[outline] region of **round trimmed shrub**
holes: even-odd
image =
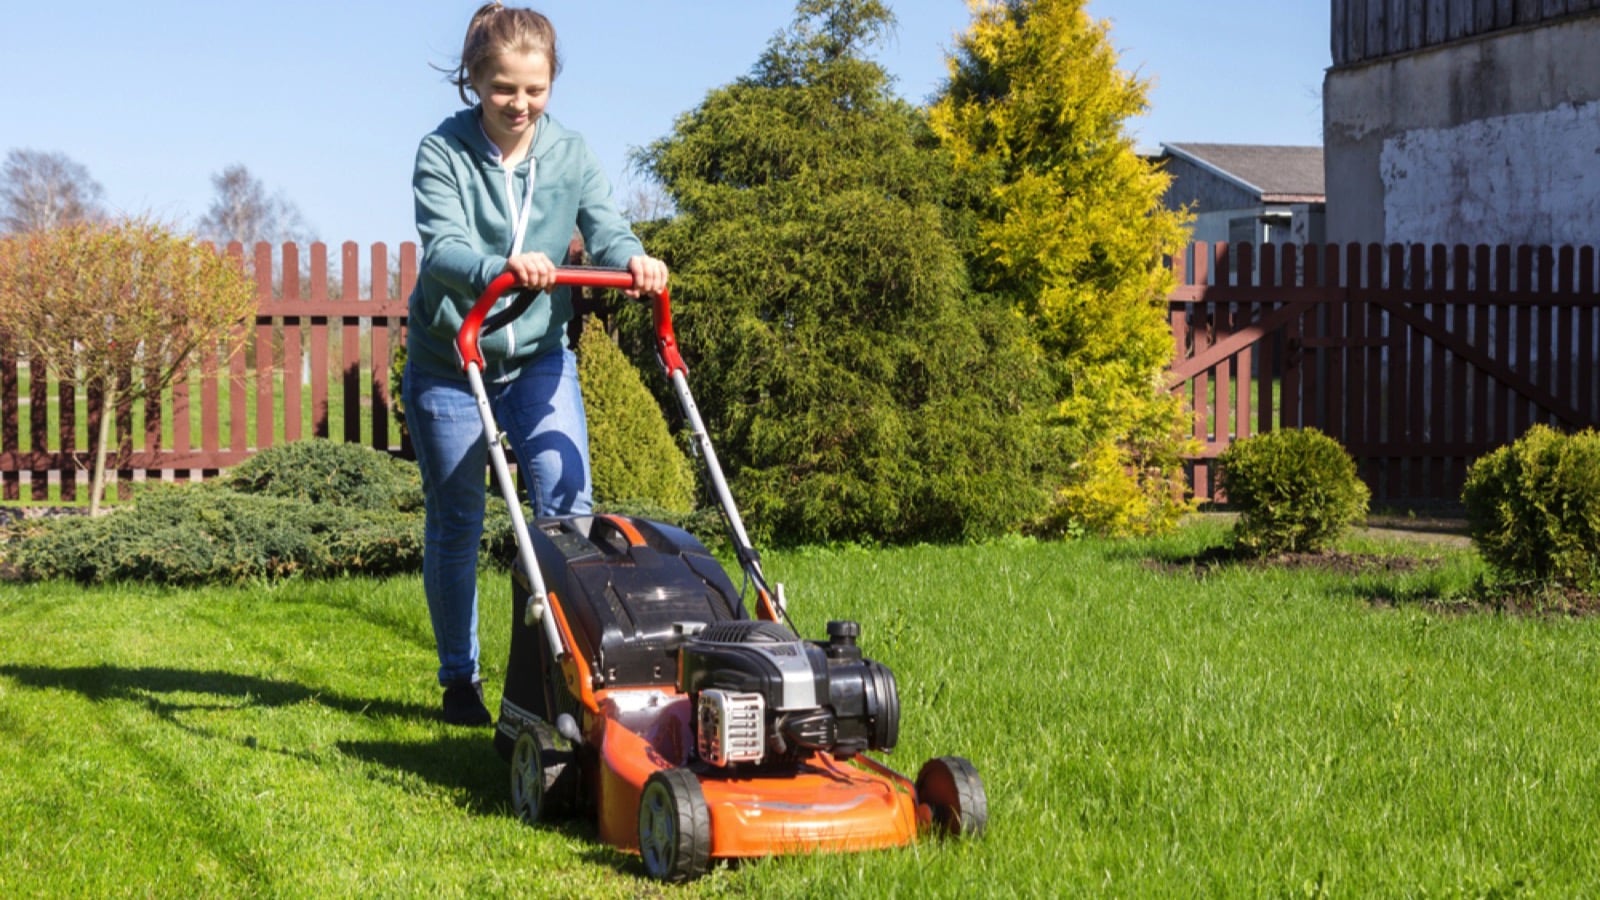
[[[1347,527],[1365,517],[1371,492],[1358,476],[1354,461],[1336,440],[1313,428],[1270,431],[1232,443],[1219,457],[1219,487],[1239,516],[1232,532],[1237,548],[1254,556],[1286,552],[1316,552],[1327,548]]]
[[[1472,463],[1461,495],[1467,511],[1469,534],[1481,556],[1497,572],[1515,579],[1554,583],[1586,590],[1600,589],[1600,433],[1592,429],[1565,435],[1543,425],[1535,425],[1513,444],[1498,449]]]
[[[224,475],[221,483],[239,493],[297,500],[307,503],[380,511],[414,511],[422,508],[420,477],[416,465],[367,446],[324,439],[309,439],[265,448]]]

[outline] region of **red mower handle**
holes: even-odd
[[[516,274],[507,271],[493,279],[468,313],[457,335],[456,347],[463,370],[475,363],[481,372],[486,365],[479,346],[480,338],[504,326],[521,314],[539,294],[526,290],[506,309],[491,315],[491,311],[500,298],[517,284]],[[658,357],[669,378],[675,373],[688,371],[677,349],[671,318],[669,290],[664,289],[654,296],[652,305]],[[625,269],[568,266],[557,268],[555,286],[631,289],[635,283],[632,273]]]

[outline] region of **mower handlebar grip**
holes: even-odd
[[[526,291],[507,309],[490,320],[490,313],[501,297],[516,286],[516,275],[507,270],[492,280],[470,310],[457,334],[456,349],[463,371],[475,364],[481,372],[486,366],[479,345],[481,337],[498,329],[520,315],[537,296],[533,291]],[[669,290],[664,289],[654,296],[652,306],[658,357],[669,378],[676,372],[687,372],[678,350],[672,324]],[[557,268],[555,286],[631,289],[635,283],[632,273],[625,269],[594,267],[566,266]]]

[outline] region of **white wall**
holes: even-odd
[[[1378,169],[1383,188],[1384,242],[1582,244],[1600,242],[1600,100],[1546,111],[1492,117],[1452,127],[1413,129],[1384,140]]]
[[[1463,40],[1410,54],[1329,70],[1324,83],[1324,128],[1328,241],[1367,242],[1461,241],[1465,243],[1600,243],[1600,56],[1600,14],[1592,14]]]

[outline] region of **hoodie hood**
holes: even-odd
[[[482,125],[482,106],[481,104],[459,111],[442,122],[437,131],[455,139],[482,161],[491,165],[498,165],[501,158],[500,150],[488,136]],[[546,112],[541,114],[535,125],[534,139],[527,158],[536,158],[558,141],[565,130]]]

